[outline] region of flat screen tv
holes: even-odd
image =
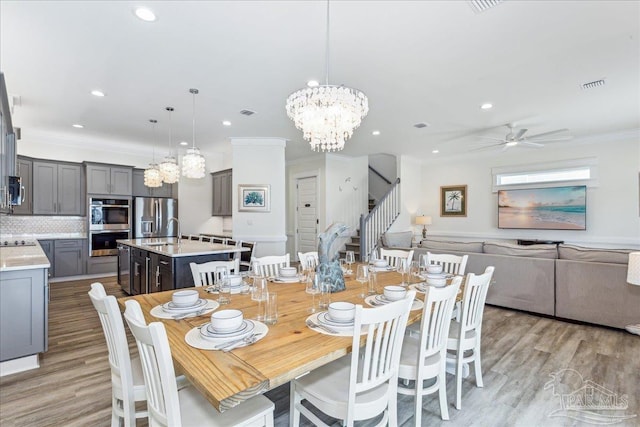
[[[498,190],[498,228],[509,229],[543,229],[566,230],[586,230],[586,186],[564,186],[558,187],[508,190]]]

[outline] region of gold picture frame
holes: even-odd
[[[440,186],[440,217],[467,217],[467,185],[457,185],[455,186]]]

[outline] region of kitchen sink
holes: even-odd
[[[175,243],[162,242],[158,242],[156,243],[146,243],[145,246],[153,247],[168,246],[173,246],[174,244]]]

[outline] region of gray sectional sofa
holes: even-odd
[[[562,318],[619,328],[640,322],[640,287],[631,285],[626,282],[628,255],[631,250],[589,248],[563,244],[537,244],[526,246],[508,242],[459,242],[425,239],[414,249],[414,258],[425,252],[439,253],[468,254],[467,272],[482,273],[487,265],[495,266],[494,282],[489,289],[486,302],[493,305],[527,311]],[[390,247],[411,246],[397,238],[386,236],[381,245]]]

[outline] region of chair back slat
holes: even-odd
[[[275,256],[255,257],[251,260],[256,262],[254,264],[257,269],[254,273],[255,273],[264,277],[273,277],[277,276],[280,267],[290,267],[290,256],[287,252],[287,254],[280,256]]]
[[[405,251],[407,250],[393,249],[388,249],[380,248],[379,252],[381,259],[386,260],[390,267],[396,268],[398,265],[399,259],[406,259],[408,264],[410,264],[412,260],[414,252],[413,250]]]
[[[124,316],[135,339],[141,359],[144,375],[150,426],[181,427],[181,419],[177,386],[175,379],[175,373],[165,328],[161,322],[155,322],[147,325],[138,302],[133,299],[125,302],[126,308]]]
[[[451,285],[441,288],[429,287],[424,302],[421,327],[421,340],[419,360],[423,360],[431,356],[440,352],[446,352],[446,346],[448,338],[452,312],[455,304],[455,300],[462,281],[462,277],[458,277],[453,278]]]
[[[427,265],[436,264],[442,265],[444,272],[455,275],[464,275],[468,258],[468,255],[464,255],[460,256],[451,254],[434,254],[430,252],[427,252],[426,257],[426,261]]]
[[[315,270],[318,264],[318,251],[305,252],[307,253],[298,252],[298,259],[301,264],[307,269],[313,269]]]

